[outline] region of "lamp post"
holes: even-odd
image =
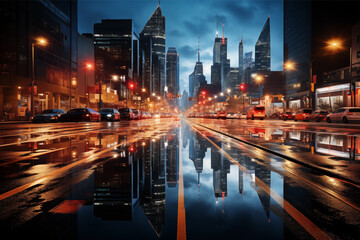
[[[35,114],[34,102],[34,95],[35,77],[35,65],[34,61],[35,49],[35,45],[47,46],[47,40],[43,38],[38,38],[35,43],[34,41],[32,44],[32,73],[31,90],[31,114],[32,118]]]
[[[261,82],[263,81],[263,77],[259,75],[257,75],[255,79],[259,84],[259,103],[260,105],[261,91]]]
[[[349,61],[349,76],[350,92],[353,92],[353,94],[351,94],[351,105],[352,107],[356,106],[356,87],[354,82],[353,84],[352,73],[352,48],[351,41],[350,39],[349,44],[344,44],[343,41],[342,41],[338,39],[333,39],[328,42],[328,47],[333,50],[343,50],[344,47],[348,47],[349,49],[350,58]]]
[[[88,86],[87,71],[91,69],[93,69],[93,65],[89,63],[87,63],[85,69],[85,84],[86,100],[86,104],[88,108],[89,106],[89,97]]]

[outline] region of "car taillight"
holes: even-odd
[[[348,115],[353,115],[353,113],[349,112]]]
[[[86,113],[86,117],[89,117],[91,115],[87,114]]]

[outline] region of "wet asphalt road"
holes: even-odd
[[[360,231],[360,154],[359,145],[360,127],[356,125],[326,124],[273,121],[220,120],[206,119],[148,119],[150,120],[92,123],[8,124],[0,124],[0,227],[4,235],[43,239],[358,239]]]

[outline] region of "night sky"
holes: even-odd
[[[192,73],[197,59],[197,49],[198,35],[200,35],[200,42],[201,60],[204,66],[204,74],[209,84],[210,82],[210,71],[212,63],[212,56],[214,40],[216,33],[216,12],[219,16],[219,36],[222,36],[222,23],[224,20],[225,26],[225,35],[228,39],[228,57],[231,61],[231,67],[238,67],[238,45],[242,36],[244,40],[244,52],[253,51],[253,58],[255,44],[265,22],[270,14],[271,44],[271,70],[282,70],[283,50],[283,0],[277,0],[260,1],[252,0],[161,0],[161,6],[162,12],[166,19],[166,52],[169,47],[175,47],[180,55],[180,86],[181,92],[188,89],[188,75]],[[159,2],[156,0],[78,0],[78,11],[79,33],[93,33],[93,24],[101,21],[101,19],[133,19],[138,32],[141,32],[145,24],[156,8]]]

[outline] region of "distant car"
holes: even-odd
[[[265,107],[263,106],[254,106],[250,108],[247,114],[247,119],[252,119],[253,121],[256,117],[257,118],[261,120],[263,120],[264,119],[266,115],[265,114]]]
[[[240,118],[241,119],[247,119],[247,113],[241,113]]]
[[[319,122],[326,119],[326,117],[329,113],[328,111],[318,110],[316,112],[315,110],[312,114],[308,115],[306,121],[314,121]]]
[[[275,112],[277,113],[274,113],[271,115],[270,116],[271,119],[279,119],[281,115],[281,113],[279,112]]]
[[[218,119],[223,118],[221,119],[226,119],[227,115],[225,111],[221,110],[217,112],[217,114],[216,118]]]
[[[99,112],[101,116],[101,120],[107,120],[116,121],[120,120],[120,114],[117,109],[111,108],[103,108],[102,110],[101,108]]]
[[[77,108],[69,111],[65,114],[61,115],[61,116],[58,121],[72,122],[91,121],[100,121],[101,119],[101,115],[96,111],[92,109],[88,108]]]
[[[342,107],[344,108],[340,108],[335,111],[334,112],[327,115],[326,120],[328,123],[333,122],[340,122],[347,123],[350,121],[360,121],[360,108],[358,107]]]
[[[292,120],[294,119],[294,115],[296,114],[292,113],[294,112],[288,111],[286,112],[285,112],[280,115],[280,119],[284,120],[284,121],[288,120]]]
[[[133,115],[133,119],[136,120],[141,120],[141,111],[137,109],[132,109]]]
[[[226,116],[226,118],[231,119],[236,119],[237,115],[235,112],[228,112]]]
[[[31,120],[35,123],[46,122],[57,122],[58,120],[61,116],[62,115],[66,113],[64,110],[58,109],[47,109],[49,110],[44,110],[42,113],[35,115],[33,119]]]
[[[308,116],[312,113],[312,109],[301,109],[295,114],[294,119],[294,121],[299,121],[297,120],[302,121],[300,120],[305,121],[306,121]]]
[[[121,108],[118,110],[120,114],[120,119],[131,120],[133,120],[133,114],[134,116],[132,109],[130,108]]]

